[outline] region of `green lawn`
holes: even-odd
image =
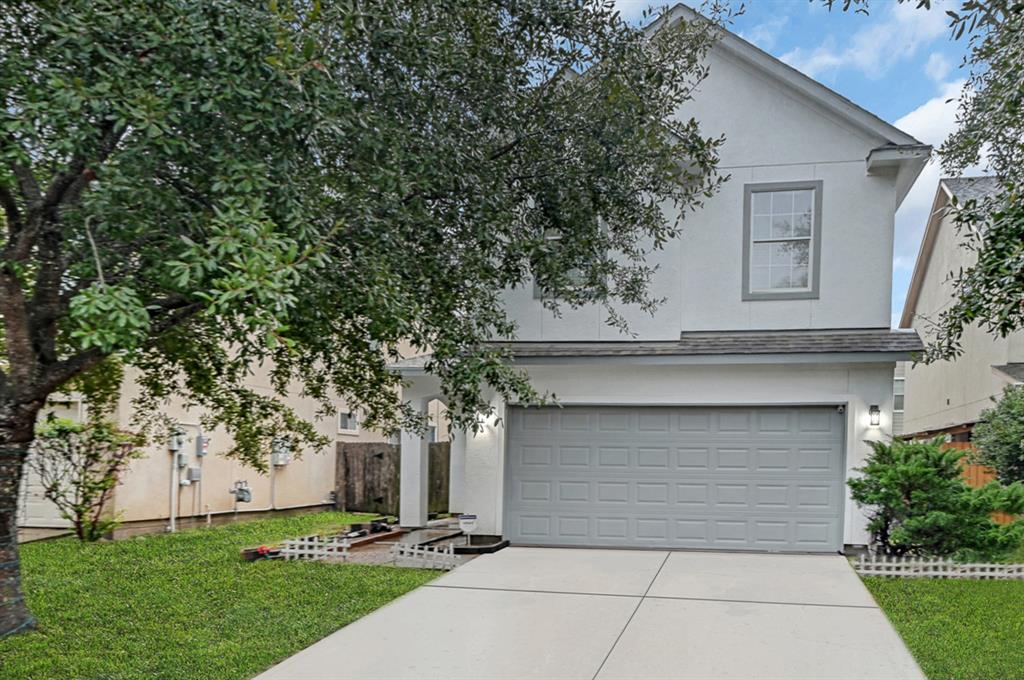
[[[276,561],[242,562],[238,554],[241,548],[338,527],[365,517],[339,513],[318,513],[289,518],[265,520],[85,546],[70,538],[22,545],[23,571],[28,602],[39,622],[38,630],[0,641],[0,678],[247,678],[436,576],[436,572],[388,567]]]
[[[1024,677],[1024,581],[995,581],[864,578],[865,583],[900,634],[930,680],[1006,680]]]

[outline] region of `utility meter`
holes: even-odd
[[[280,437],[273,440],[271,461],[272,465],[280,467],[290,464],[291,459],[291,450],[290,441],[286,438]]]
[[[169,437],[167,447],[170,452],[178,452],[182,450],[184,442],[184,433],[180,431],[173,431]]]
[[[229,491],[235,498],[235,502],[251,502],[252,498],[252,493],[247,481],[240,480],[235,482],[233,487]]]
[[[206,436],[200,435],[196,437],[196,446],[195,455],[198,457],[203,457],[207,455],[209,451],[210,438]]]

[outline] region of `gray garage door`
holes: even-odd
[[[507,424],[505,535],[518,544],[737,549],[780,551],[835,551],[842,547],[844,417],[833,407],[600,407],[520,408],[509,408]]]

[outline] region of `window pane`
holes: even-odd
[[[810,213],[812,208],[813,196],[813,190],[802,190],[794,192],[794,203],[793,212],[798,213]]]
[[[756,215],[752,217],[752,235],[755,240],[766,239],[771,238],[771,217],[768,215]]]
[[[810,212],[795,214],[793,220],[793,235],[803,237],[811,237],[812,221],[812,217]]]
[[[751,269],[751,276],[750,285],[752,290],[767,290],[771,287],[769,286],[770,278],[769,274],[770,268],[767,266],[753,266]]]
[[[751,200],[750,232],[751,244],[748,266],[750,275],[750,289],[756,291],[802,291],[810,289],[810,258],[814,226],[814,206],[817,199],[814,189],[802,189],[793,191],[753,192]]]
[[[772,248],[772,244],[766,243],[754,243],[752,247],[751,256],[751,264],[755,266],[770,264],[770,253]]]
[[[773,266],[784,265],[788,267],[793,266],[807,266],[809,259],[809,240],[797,240],[770,244],[771,248],[770,257],[770,262]]]
[[[772,238],[786,238],[793,235],[793,229],[791,217],[790,215],[773,215],[772,220]]]
[[[752,194],[752,214],[757,215],[768,215],[771,211],[771,200],[772,194],[769,192],[760,192]]]
[[[894,396],[894,411],[904,411],[904,395],[899,394]]]
[[[784,267],[773,267],[771,270],[771,289],[786,289],[794,287],[790,284],[791,277],[791,272],[790,268]]]
[[[772,211],[773,215],[793,213],[793,192],[788,191],[772,192]]]
[[[894,394],[899,395],[903,395],[905,392],[905,379],[901,378],[894,379]]]

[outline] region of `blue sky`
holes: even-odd
[[[930,11],[916,9],[916,2],[899,4],[893,0],[871,0],[869,15],[827,9],[817,0],[748,0],[745,13],[736,20],[731,30],[908,133],[937,148],[954,128],[957,103],[965,74],[960,67],[965,48],[963,41],[952,41],[941,1]],[[894,255],[893,326],[897,325],[922,234],[941,171],[935,160],[923,172],[897,214]],[[617,0],[616,4],[625,18],[637,21],[649,1]]]

